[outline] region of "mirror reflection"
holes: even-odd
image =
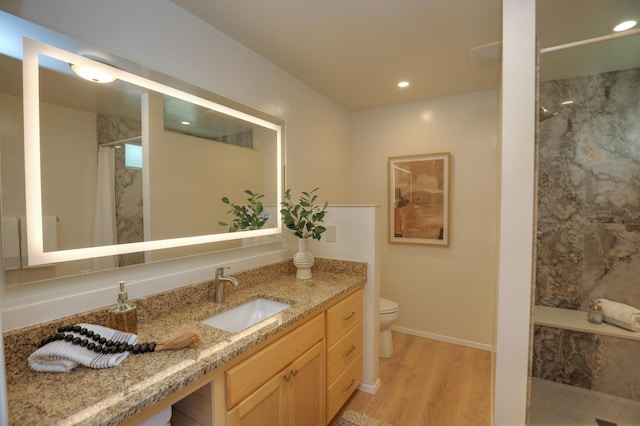
[[[243,245],[259,236],[279,233],[277,209],[280,183],[280,126],[182,92],[155,90],[133,79],[120,78],[105,84],[83,80],[71,72],[67,55],[38,54],[38,133],[39,161],[37,168],[41,193],[35,214],[30,215],[29,182],[25,182],[25,168],[21,61],[5,56],[0,57],[3,77],[0,87],[0,110],[4,119],[1,127],[2,147],[2,205],[5,269],[8,283],[25,282],[201,253]],[[242,205],[247,199],[246,189],[261,194],[266,222],[259,231],[229,233],[229,227],[219,223],[233,221],[223,197]],[[42,251],[41,261],[31,261],[31,244]],[[26,177],[31,176],[27,154]],[[110,252],[95,251],[111,247]]]

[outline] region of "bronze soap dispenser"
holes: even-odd
[[[125,290],[125,282],[120,280],[120,291],[118,295],[118,303],[110,308],[108,312],[109,322],[109,327],[120,331],[137,334],[137,309],[136,305],[128,301],[128,296]]]

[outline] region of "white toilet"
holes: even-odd
[[[391,300],[383,298],[379,298],[380,306],[379,310],[380,320],[380,331],[379,354],[380,357],[387,358],[391,357],[393,353],[393,341],[391,331],[391,326],[398,317],[398,304]]]

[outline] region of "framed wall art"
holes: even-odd
[[[450,229],[450,168],[451,158],[450,153],[437,153],[411,156],[389,158],[388,170],[389,176],[389,242],[394,243],[434,245],[447,247],[449,243]]]

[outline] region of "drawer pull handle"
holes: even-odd
[[[354,317],[357,314],[355,313],[357,312],[353,311],[346,317],[342,319],[345,321],[347,321]]]
[[[353,353],[356,348],[355,344],[354,346],[353,344],[350,349],[342,355],[345,357],[348,357]]]
[[[292,376],[290,373],[288,373],[284,375],[284,379],[287,383],[288,382],[291,380]]]
[[[293,369],[292,371],[291,369],[291,373],[293,376],[297,376],[298,372],[298,370],[297,369]]]
[[[350,383],[347,387],[342,390],[345,392],[346,392],[352,387],[355,382],[355,379],[352,378]]]

